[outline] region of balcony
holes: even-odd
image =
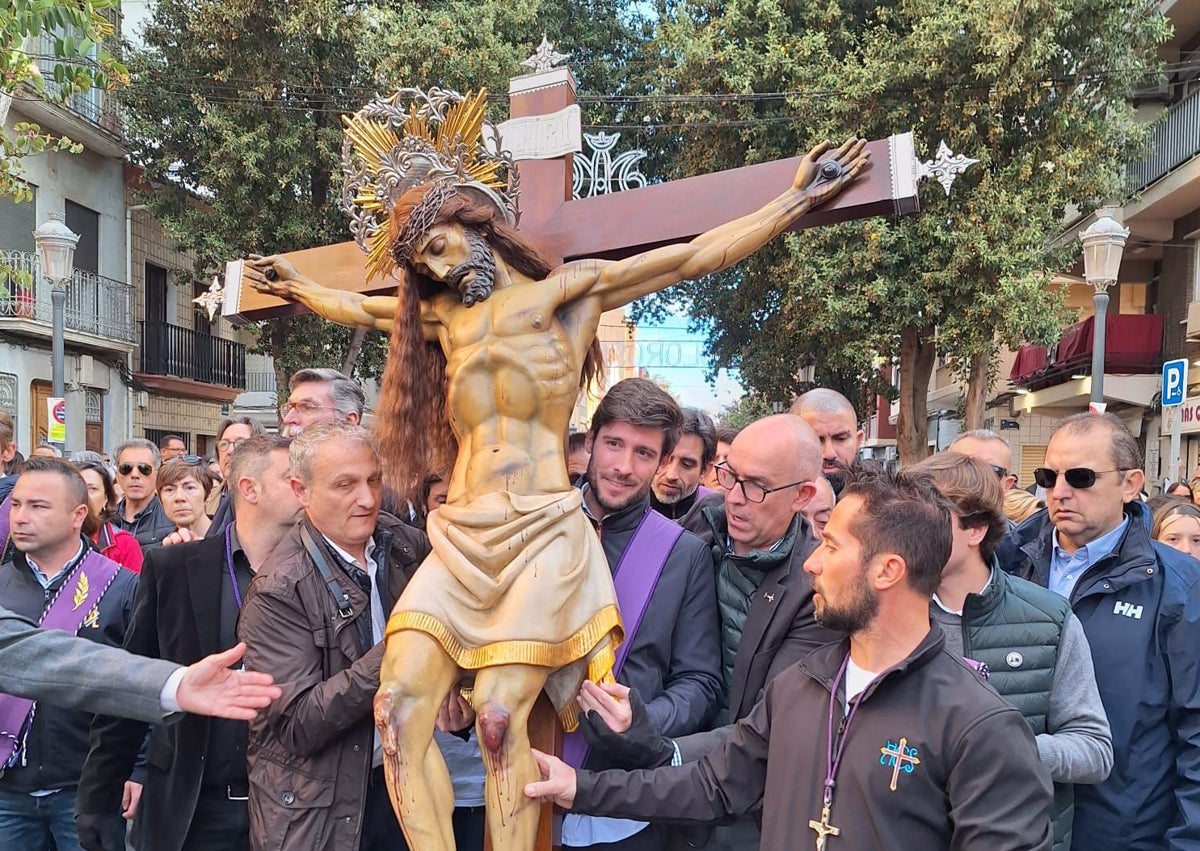
[[[1050,347],[1024,345],[1018,351],[1010,375],[1012,383],[1025,390],[1035,391],[1062,384],[1081,374],[1090,373],[1093,346],[1094,316],[1066,328],[1057,345]],[[1161,364],[1164,317],[1156,315],[1115,315],[1106,316],[1105,374],[1157,374]]]
[[[1200,154],[1200,89],[1198,89],[1168,109],[1162,119],[1155,124],[1146,143],[1147,156],[1127,166],[1127,190],[1132,195],[1145,189],[1193,158]]]
[[[135,293],[133,287],[122,282],[87,271],[76,269],[67,290],[64,324],[67,340],[87,348],[130,350],[136,343],[134,320]],[[40,259],[37,254],[20,251],[0,251],[0,328],[28,336],[50,337],[52,330],[51,286],[40,274]],[[4,270],[5,265],[29,275],[34,283],[25,287],[12,275]]]
[[[244,344],[168,323],[139,321],[141,340],[139,381],[152,387],[176,394],[231,401],[246,385],[246,353]],[[177,380],[173,385],[155,379]]]

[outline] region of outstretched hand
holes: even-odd
[[[577,790],[576,771],[558,758],[533,749],[532,753],[542,778],[541,781],[526,784],[524,790],[526,797],[550,801],[564,809],[571,809]]]
[[[299,274],[294,266],[280,255],[265,256],[249,253],[247,262],[243,268],[243,273],[257,291],[283,298],[292,298],[294,289],[293,282]]]
[[[830,147],[830,143],[825,141],[813,147],[803,158],[793,182],[793,189],[804,193],[811,209],[829,200],[857,177],[869,164],[870,153],[866,148],[866,140],[851,137],[839,147],[831,158],[818,162]]]
[[[246,648],[243,642],[226,651],[211,655],[188,667],[178,687],[176,699],[183,711],[198,714],[247,721],[254,720],[258,710],[264,708],[282,695],[281,689],[274,685],[272,676],[265,673],[230,669],[243,658]]]

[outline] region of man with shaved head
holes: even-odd
[[[766,417],[745,427],[733,441],[725,460],[715,465],[718,484],[724,495],[724,504],[700,509],[708,527],[702,537],[711,544],[715,567],[721,633],[723,704],[713,727],[735,722],[748,714],[771,679],[822,645],[845,637],[815,621],[811,579],[802,566],[818,544],[803,511],[818,491],[815,482],[821,475],[821,441],[804,419],[787,414]],[[587,714],[604,722],[584,725],[610,757],[631,767],[654,762],[651,748],[662,745],[638,699],[632,717],[613,726],[613,711]],[[706,846],[702,837],[688,836],[685,844],[668,847],[704,847],[713,851],[758,849],[758,828],[752,816],[715,828]],[[708,748],[685,737],[673,741],[682,760],[698,759]]]
[[[849,400],[839,392],[826,388],[815,388],[797,397],[790,410],[790,414],[801,417],[814,431],[820,442],[823,471],[836,491],[840,491],[843,479],[838,464],[851,465],[857,460],[858,452],[864,437],[864,431],[859,428],[857,412]]]

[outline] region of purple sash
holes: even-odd
[[[9,540],[10,530],[11,494],[0,503],[0,542],[2,542],[2,547],[0,547],[0,554],[7,549]]]
[[[621,671],[646,611],[650,598],[672,549],[684,529],[652,509],[648,509],[621,556],[613,577],[619,611],[624,622],[625,640],[617,650],[613,672],[615,678]],[[589,748],[582,734],[577,731],[563,736],[563,761],[576,768],[582,767],[589,753]]]
[[[45,629],[56,629],[75,633],[81,628],[121,570],[121,566],[94,550],[89,549],[64,582],[43,613],[39,626]],[[8,767],[18,755],[22,739],[35,708],[35,701],[0,693],[0,769]],[[9,527],[8,499],[0,507],[0,530],[6,537]]]

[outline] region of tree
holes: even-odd
[[[180,242],[197,253],[202,271],[210,273],[227,259],[251,252],[276,253],[343,241],[350,237],[340,202],[341,115],[351,113],[374,97],[404,86],[489,90],[499,103],[507,93],[507,79],[522,70],[519,64],[533,49],[529,34],[547,32],[568,50],[580,53],[580,69],[601,79],[608,75],[636,32],[615,0],[574,0],[570,3],[439,0],[422,4],[333,0],[265,4],[248,0],[160,0],[144,36],[146,47],[130,60],[135,76],[129,95],[133,157],[155,179],[192,192],[155,192],[146,200]],[[280,380],[300,366],[341,366],[349,358],[361,378],[380,373],[387,342],[381,333],[354,334],[311,315],[263,323],[262,349],[274,357]],[[505,118],[505,108],[497,103],[494,119]]]
[[[112,90],[127,81],[127,71],[111,52],[115,33],[114,20],[119,11],[119,0],[81,0],[69,3],[58,0],[10,0],[7,11],[0,12],[0,118],[14,99],[37,98],[60,104],[95,87]],[[82,146],[65,137],[45,132],[35,123],[19,122],[9,131],[0,124],[0,193],[20,202],[32,200],[32,192],[22,177],[20,162],[24,157],[53,151],[82,152]],[[44,56],[40,52],[43,38],[52,40],[54,54]]]
[[[1169,28],[1154,3],[1140,0],[1004,0],[950,4],[927,0],[718,3],[714,1],[665,4],[656,49],[666,89],[677,94],[732,93],[723,99],[660,101],[656,105],[658,121],[688,142],[676,148],[678,173],[685,174],[789,156],[823,137],[841,139],[852,133],[876,137],[912,128],[921,149],[945,139],[951,148],[981,161],[957,183],[949,199],[930,182],[921,188],[922,215],[897,220],[875,219],[790,235],[757,254],[732,273],[713,277],[680,293],[697,317],[712,317],[710,346],[717,366],[737,368],[752,388],[774,391],[794,383],[795,356],[810,351],[826,369],[855,375],[878,357],[898,357],[901,376],[899,450],[905,463],[923,456],[926,444],[926,397],[936,351],[967,371],[990,359],[997,346],[1051,339],[1065,320],[1059,296],[1045,284],[1071,262],[1076,246],[1053,246],[1070,204],[1090,207],[1122,190],[1123,168],[1142,138],[1126,99],[1146,75]]]

